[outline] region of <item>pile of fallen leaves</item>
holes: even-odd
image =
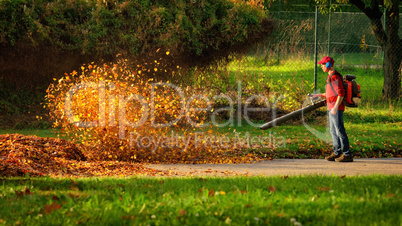
[[[109,161],[87,161],[86,157],[81,151],[81,146],[63,139],[49,138],[45,138],[34,136],[26,136],[18,134],[8,134],[6,135],[0,135],[0,176],[23,176],[27,174],[34,176],[43,176],[47,175],[52,176],[118,176],[141,175],[165,175],[171,173],[147,168],[137,163]]]

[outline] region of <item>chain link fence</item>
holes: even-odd
[[[277,28],[273,38],[265,47],[259,50],[258,55],[262,57],[273,73],[279,68],[286,67],[281,76],[288,79],[301,76],[305,81],[315,82],[317,91],[323,91],[327,74],[322,72],[319,65],[315,69],[315,56],[319,62],[322,57],[330,55],[335,61],[335,69],[342,74],[352,74],[357,76],[357,81],[361,86],[363,99],[371,101],[380,100],[384,97],[384,89],[388,89],[384,84],[384,74],[388,67],[391,56],[386,56],[372,29],[372,21],[362,12],[331,12],[324,14],[316,11],[314,6],[300,6],[294,5],[291,11],[283,11],[274,6],[270,12],[270,17],[275,19]],[[394,65],[393,77],[388,77],[394,81],[392,84],[399,87],[399,92],[393,96],[400,96],[401,76],[400,65]],[[385,26],[385,21],[381,21],[381,25]],[[401,28],[397,32],[402,35]],[[395,48],[391,51],[401,51]],[[398,89],[389,89],[394,91]]]

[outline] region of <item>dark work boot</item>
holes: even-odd
[[[336,162],[353,162],[353,157],[352,155],[348,156],[345,156],[343,153],[340,157],[335,159]]]
[[[335,161],[335,159],[341,157],[341,154],[335,155],[337,154],[333,153],[331,155],[325,158],[327,161]]]

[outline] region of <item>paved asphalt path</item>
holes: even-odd
[[[276,159],[269,161],[264,161],[259,163],[245,164],[165,164],[155,165],[157,164],[146,165],[146,167],[160,170],[176,172],[180,175],[184,176],[188,175],[199,176],[232,176],[236,175],[269,176],[275,176],[279,175],[283,176],[306,175],[338,175],[342,176],[371,175],[402,175],[402,158],[358,158],[353,160],[355,162],[348,163],[330,162],[323,159]]]

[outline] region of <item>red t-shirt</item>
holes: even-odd
[[[335,71],[330,74],[329,74],[327,78],[326,91],[326,96],[327,106],[328,110],[330,110],[334,107],[337,100],[338,96],[344,97],[345,95],[345,90],[343,86],[343,81],[341,75],[337,72]],[[340,110],[344,111],[345,107],[343,103],[341,103],[338,108],[338,110]],[[333,86],[334,90],[330,86],[329,82],[331,82],[332,86]],[[329,81],[329,80],[331,76],[331,81]],[[335,90],[336,92],[333,91]]]

